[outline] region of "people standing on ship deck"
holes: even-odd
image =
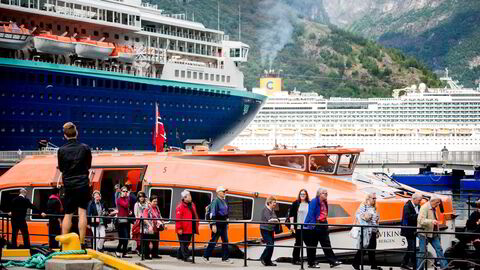
[[[308,193],[306,189],[301,189],[297,197],[297,200],[293,202],[289,210],[288,214],[288,218],[290,222],[297,223],[303,223],[308,212],[308,205],[310,201]],[[300,225],[294,225],[290,228],[290,226],[287,222],[287,226],[292,230],[295,236],[295,246],[293,250],[292,257],[292,263],[295,265],[300,265],[300,247],[303,246],[302,240],[302,230]]]
[[[419,252],[417,255],[417,268],[418,270],[422,269],[425,262],[424,257],[424,253],[426,249],[427,244],[430,243],[435,250],[437,258],[440,262],[441,269],[447,269],[448,264],[444,257],[444,253],[441,244],[439,235],[435,233],[426,233],[418,232],[419,244]],[[441,200],[438,196],[435,195],[431,196],[430,201],[422,205],[420,209],[417,222],[417,226],[422,228],[426,231],[438,231],[440,223],[437,217],[436,211],[436,207],[440,205]]]
[[[152,195],[150,199],[150,205],[144,210],[143,217],[146,219],[144,223],[144,239],[143,243],[144,245],[143,250],[145,255],[144,258],[147,259],[161,259],[161,256],[158,255],[159,237],[159,232],[165,230],[166,228],[161,215],[158,205],[158,198],[156,195]],[[152,244],[152,249],[149,248],[151,242]]]
[[[358,238],[357,243],[357,252],[354,258],[352,265],[355,270],[359,270],[361,262],[362,256],[361,245],[363,245],[363,248],[369,249],[368,254],[369,262],[372,269],[382,270],[382,268],[377,266],[375,254],[375,250],[377,245],[377,239],[380,235],[377,227],[362,227],[363,233],[360,233]],[[355,216],[358,224],[360,225],[377,226],[380,218],[379,214],[376,208],[376,193],[368,194],[364,202],[362,202],[356,212]],[[362,238],[360,235],[364,235]]]
[[[316,255],[316,248],[319,241],[321,245],[324,253],[332,268],[342,264],[337,259],[331,247],[328,228],[328,223],[327,219],[328,215],[328,191],[323,188],[319,188],[316,193],[316,197],[310,201],[307,215],[304,222],[306,224],[305,229],[304,241],[307,246],[307,259],[309,268],[321,268],[315,263]]]
[[[20,188],[20,194],[12,200],[11,205],[11,212],[8,214],[11,215],[12,233],[12,247],[15,248],[17,247],[17,236],[19,231],[21,231],[24,243],[24,248],[30,248],[30,244],[28,226],[26,220],[27,210],[30,209],[34,210],[39,211],[37,207],[31,203],[29,199],[26,198],[27,194],[27,190],[24,188]],[[46,217],[46,214],[42,212],[42,217]]]
[[[127,219],[130,214],[129,211],[129,201],[128,190],[126,187],[122,187],[122,192],[120,197],[118,198],[116,203],[118,212],[117,217],[118,227],[117,225],[119,240],[118,245],[116,251],[116,256],[124,258],[131,258],[127,253],[128,241],[130,237],[130,223],[128,219]]]
[[[134,209],[134,213],[136,220],[133,226],[132,227],[132,238],[136,241],[137,245],[137,252],[140,256],[141,243],[140,239],[144,236],[141,235],[142,232],[141,227],[140,217],[142,219],[144,210],[148,207],[148,201],[146,195],[143,191],[139,191],[141,192],[138,192],[137,201],[135,204]]]
[[[49,217],[48,229],[49,239],[49,247],[52,249],[59,248],[59,242],[54,238],[58,235],[61,235],[61,229],[62,217],[59,216],[63,214],[63,204],[60,197],[60,189],[55,187],[47,202],[47,210],[46,212]]]
[[[177,253],[177,258],[187,262],[191,262],[191,259],[189,259],[189,253],[188,248],[193,234],[199,234],[199,219],[195,205],[192,201],[191,193],[187,190],[184,190],[181,194],[181,202],[177,205],[176,210],[176,219],[194,220],[196,221],[176,221],[176,231],[178,238],[180,242],[180,246]]]
[[[420,207],[420,203],[423,197],[422,193],[415,193],[410,200],[406,202],[403,209],[402,222],[402,226],[415,227],[417,226],[417,220]],[[401,266],[402,269],[406,270],[410,270],[414,264],[415,257],[414,250],[416,243],[416,237],[415,235],[416,229],[412,228],[411,229],[401,227],[401,235],[405,237],[407,241],[407,252],[404,257]]]
[[[95,190],[92,195],[92,199],[89,204],[87,212],[89,217],[90,217],[88,221],[88,225],[92,232],[95,236],[96,240],[96,250],[101,251],[103,250],[105,240],[107,220],[101,217],[108,216],[108,213],[104,203],[101,199],[101,195],[99,191]]]
[[[91,168],[92,156],[90,148],[85,144],[77,143],[77,131],[76,127],[73,123],[69,122],[63,125],[64,137],[69,141],[59,149],[57,153],[58,159],[58,167],[62,174],[62,178],[65,190],[65,215],[62,226],[62,234],[67,234],[70,230],[72,226],[72,221],[73,213],[78,210],[79,219],[78,224],[81,245],[84,243],[87,226],[87,209],[90,198],[89,177],[89,169]]]
[[[265,266],[276,266],[271,259],[273,254],[274,248],[274,228],[278,225],[279,221],[274,210],[276,206],[276,198],[272,196],[266,199],[266,204],[261,213],[261,221],[270,223],[272,224],[261,224],[260,229],[263,240],[266,244],[266,246],[260,258],[261,263]]]
[[[210,214],[209,218],[212,222],[211,225],[212,233],[212,237],[202,258],[205,262],[210,263],[209,258],[210,258],[218,240],[221,236],[222,242],[222,262],[229,263],[233,263],[233,261],[229,259],[228,240],[228,224],[225,222],[216,222],[219,221],[227,221],[228,219],[229,208],[227,203],[225,200],[226,193],[228,190],[222,186],[218,186],[216,190],[217,196],[210,205]]]

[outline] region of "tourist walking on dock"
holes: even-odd
[[[145,259],[159,259],[162,257],[158,255],[159,237],[160,239],[159,232],[166,229],[164,222],[161,220],[162,218],[160,211],[158,207],[158,199],[156,195],[152,195],[150,199],[150,205],[144,210],[143,217],[146,219],[144,223],[144,232],[145,232],[143,240],[143,250]],[[152,244],[152,249],[149,248],[151,242]]]
[[[278,225],[279,221],[274,210],[276,206],[276,198],[272,196],[266,199],[266,204],[261,213],[261,221],[270,223],[272,224],[261,224],[260,229],[263,240],[266,244],[266,246],[260,258],[261,263],[265,266],[276,266],[271,259],[273,254],[274,248],[274,228]]]
[[[304,222],[305,224],[306,222],[304,240],[307,247],[307,259],[309,268],[321,268],[315,263],[316,255],[316,248],[319,241],[323,249],[323,252],[329,262],[331,267],[335,267],[341,264],[337,259],[331,247],[328,228],[328,223],[327,219],[328,215],[328,191],[323,188],[319,188],[316,193],[316,197],[310,201],[307,215]]]
[[[101,199],[101,195],[99,191],[95,190],[92,195],[93,198],[88,205],[87,214],[90,217],[88,221],[88,225],[91,229],[93,234],[95,235],[96,241],[96,250],[103,251],[106,233],[106,228],[107,220],[101,217],[108,216],[107,210],[104,203]]]
[[[420,203],[423,197],[422,193],[415,193],[410,200],[406,202],[403,208],[402,222],[402,226],[415,227],[417,226],[417,221],[418,215],[420,208]],[[410,270],[414,264],[415,256],[414,251],[416,243],[416,239],[415,235],[416,229],[414,228],[405,228],[401,227],[401,236],[405,237],[407,241],[407,252],[404,257],[401,266],[402,269],[406,270]]]
[[[119,240],[116,252],[117,257],[128,258],[132,258],[127,255],[127,251],[128,243],[130,236],[130,223],[128,219],[129,215],[130,215],[129,210],[129,201],[128,190],[126,187],[122,187],[121,192],[122,190],[121,196],[118,198],[116,203],[118,212],[117,215],[117,220],[118,224],[117,228],[118,232]]]
[[[63,214],[63,204],[60,197],[60,188],[54,188],[52,194],[49,198],[47,202],[47,210],[46,212],[49,217],[48,229],[49,239],[49,245],[50,249],[59,248],[59,242],[54,238],[58,235],[61,235],[61,227],[62,219],[61,215]]]
[[[132,227],[132,237],[136,242],[137,252],[140,256],[141,241],[142,237],[141,232],[142,234],[140,218],[142,218],[145,209],[148,208],[148,203],[146,195],[143,191],[139,191],[141,192],[138,192],[137,201],[134,206],[134,213],[136,220]]]
[[[218,186],[216,190],[217,196],[210,205],[210,216],[208,217],[211,221],[212,237],[203,256],[203,260],[208,263],[214,249],[219,238],[221,237],[222,241],[222,261],[228,263],[234,263],[229,259],[228,240],[228,224],[225,222],[217,222],[220,221],[227,221],[228,219],[229,208],[227,203],[225,200],[227,189],[222,186]]]
[[[24,188],[20,188],[20,194],[12,200],[11,205],[11,211],[9,214],[11,215],[12,233],[12,247],[15,248],[17,247],[17,236],[19,231],[21,231],[23,237],[24,245],[26,249],[30,248],[30,244],[28,226],[26,220],[27,210],[30,209],[34,210],[39,211],[37,207],[31,203],[29,199],[26,198],[27,194],[27,190]],[[43,212],[40,214],[44,217],[47,215]]]
[[[194,220],[196,221],[177,221],[175,226],[177,235],[180,242],[180,246],[177,252],[177,258],[187,262],[191,262],[191,259],[189,259],[189,253],[188,248],[193,234],[199,234],[199,219],[195,205],[192,201],[191,193],[185,189],[181,194],[181,202],[177,205],[176,210],[176,219]]]
[[[306,189],[301,189],[297,197],[297,200],[293,202],[289,210],[288,214],[288,218],[290,222],[297,223],[303,223],[308,212],[308,205],[310,201],[308,193]],[[292,263],[295,265],[300,265],[300,248],[303,244],[301,239],[302,234],[302,230],[300,225],[293,225],[290,229],[292,230],[295,236],[295,246],[293,250],[292,259],[293,257]],[[287,226],[290,227],[290,226],[287,222]],[[302,236],[305,237],[305,235]]]
[[[70,230],[72,226],[72,221],[73,213],[78,210],[79,219],[78,224],[80,238],[80,242],[84,244],[87,226],[87,209],[90,198],[89,177],[89,170],[91,167],[92,159],[91,150],[87,145],[77,142],[77,131],[76,127],[73,123],[69,122],[63,125],[64,136],[68,142],[60,148],[57,153],[58,161],[58,168],[62,174],[62,178],[65,191],[65,216],[62,225],[62,234],[67,234]]]
[[[430,243],[435,250],[437,257],[440,263],[441,269],[446,269],[448,264],[444,257],[443,249],[442,249],[439,235],[435,233],[426,233],[418,232],[419,242],[419,252],[417,255],[417,269],[422,269],[425,262],[424,257],[424,253],[426,249],[427,244]],[[418,224],[417,226],[422,228],[426,231],[438,231],[440,223],[437,217],[436,211],[436,207],[441,203],[441,199],[435,195],[430,197],[430,201],[424,204],[420,209],[418,217]]]
[[[381,270],[382,268],[377,266],[376,260],[375,251],[377,244],[377,238],[379,237],[379,233],[378,228],[372,227],[362,227],[363,233],[360,233],[357,242],[357,252],[354,258],[352,266],[356,270],[360,269],[361,260],[362,255],[361,246],[363,243],[363,248],[369,249],[368,254],[369,262],[371,266],[371,269]],[[377,226],[380,218],[379,214],[376,208],[376,193],[372,193],[367,195],[366,200],[362,202],[356,212],[355,216],[358,224],[360,225]]]

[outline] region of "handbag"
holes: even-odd
[[[358,238],[360,234],[360,227],[352,227],[352,228],[349,233],[350,237],[352,237],[354,239],[358,239]]]

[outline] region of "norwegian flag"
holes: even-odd
[[[155,147],[155,151],[158,152],[163,152],[164,150],[164,145],[167,140],[164,125],[161,120],[160,113],[159,115],[158,103],[156,103],[155,124],[155,128],[153,136],[153,144]]]

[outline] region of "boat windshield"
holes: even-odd
[[[297,170],[301,170],[301,171],[305,170],[306,164],[306,157],[303,155],[273,155],[268,157],[269,162],[270,166],[277,167],[287,168]]]
[[[310,172],[326,174],[332,174],[335,172],[335,168],[338,161],[338,154],[317,154],[315,155],[311,155],[309,161],[309,168]]]
[[[340,156],[340,160],[337,171],[337,174],[342,175],[347,175],[352,174],[355,168],[355,165],[357,160],[358,154],[343,154]]]

